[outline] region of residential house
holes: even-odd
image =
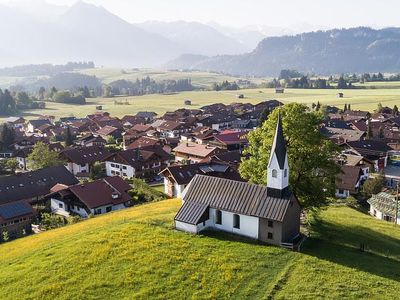
[[[118,139],[119,138],[122,136],[122,130],[119,128],[118,128],[111,126],[107,125],[97,130],[96,134],[106,140],[107,140],[110,138]]]
[[[211,176],[235,180],[242,181],[241,177],[235,169],[226,164],[218,163],[196,163],[198,164],[182,165],[178,165],[170,166],[165,169],[160,173],[164,178],[164,193],[170,196],[170,197],[181,198],[184,190],[196,174]]]
[[[20,237],[24,235],[29,235],[32,231],[32,221],[36,214],[35,210],[34,210],[30,204],[25,201],[17,201],[0,205],[0,241],[2,241],[3,235],[5,233],[7,233],[9,239],[12,239]]]
[[[242,151],[246,148],[248,144],[247,133],[245,132],[229,131],[225,131],[221,133],[213,136],[213,139],[207,143],[211,146],[213,146],[229,151],[233,151],[237,150],[241,152]]]
[[[237,118],[234,114],[228,111],[223,111],[225,112],[216,112],[210,115],[207,115],[200,118],[197,122],[197,127],[201,127],[206,126],[218,131],[230,128],[233,124],[233,122],[238,119]]]
[[[363,174],[361,168],[358,166],[349,166],[345,165],[341,167],[341,171],[336,177],[336,189],[335,196],[339,198],[346,198],[353,194],[357,194],[362,183],[363,182],[361,178]]]
[[[156,130],[157,131],[161,133],[161,136],[166,137],[172,138],[176,137],[180,137],[180,135],[189,131],[190,129],[186,123],[182,123],[173,121],[165,121],[155,128]]]
[[[0,177],[0,205],[7,203],[20,201],[21,200],[26,200],[31,203],[35,203],[41,200],[44,196],[48,194],[53,186],[57,184],[73,185],[79,182],[64,166],[60,166],[56,167],[52,167],[29,172],[23,173],[19,173],[16,175]]]
[[[68,148],[64,150],[60,153],[60,157],[66,161],[66,168],[73,174],[79,177],[88,177],[91,171],[91,168],[95,162],[101,162],[111,154],[111,152],[105,148],[100,146],[92,146],[90,147],[84,147]]]
[[[40,127],[46,124],[48,125],[52,125],[51,121],[47,119],[40,119],[36,120],[30,120],[25,123],[25,132],[29,133],[33,133]]]
[[[346,153],[358,155],[362,156],[371,161],[374,162],[374,167],[375,171],[381,171],[387,166],[388,156],[389,151],[394,150],[389,146],[385,142],[376,140],[363,140],[361,141],[348,141],[346,144],[346,149],[347,147]]]
[[[50,200],[50,206],[53,213],[59,214],[65,216],[69,216],[70,214],[82,216],[84,219],[90,215],[98,215],[122,209],[131,206],[131,197],[128,192],[132,187],[120,177],[116,176],[117,177],[109,177],[91,182],[65,187],[57,188],[55,192],[51,193],[48,197]]]
[[[155,112],[141,111],[137,113],[136,116],[137,117],[145,119],[145,120],[147,123],[152,122],[157,115]]]
[[[33,146],[31,147],[25,147],[20,149],[15,152],[15,157],[18,162],[18,167],[23,170],[28,170],[28,168],[29,162],[27,158],[31,154],[33,150]],[[49,151],[60,152],[64,149],[64,147],[61,143],[57,142],[55,143],[48,144]]]
[[[192,233],[198,233],[206,229],[213,230],[219,230],[252,238],[266,243],[293,248],[297,248],[298,243],[301,239],[300,230],[300,219],[301,207],[296,197],[289,188],[289,171],[287,151],[280,118],[279,117],[276,129],[270,160],[266,167],[268,171],[267,186],[258,185],[210,176],[196,175],[183,193],[183,204],[175,217],[175,225],[176,229]]]
[[[9,117],[4,120],[5,122],[6,123],[11,126],[15,129],[20,129],[24,128],[26,120],[22,117]]]
[[[89,133],[77,139],[75,143],[79,146],[83,147],[87,147],[98,146],[103,147],[106,145],[107,141],[101,137],[99,136],[94,135],[91,133]]]
[[[163,169],[168,166],[172,158],[171,155],[164,151],[162,147],[157,145],[140,148],[136,148],[118,152],[110,155],[105,160],[104,158],[107,176],[113,176],[117,175],[122,177],[129,178],[138,177],[151,180]]]
[[[399,200],[394,195],[384,192],[382,192],[372,196],[367,202],[371,205],[370,206],[369,213],[376,218],[380,220],[384,220],[390,222],[396,222],[396,224],[400,224],[400,206],[398,202]],[[397,215],[397,221],[395,219]],[[397,213],[395,212],[397,208]]]
[[[216,147],[190,142],[185,142],[180,144],[172,150],[175,154],[175,162],[186,163],[186,162],[193,163],[197,163],[203,160],[216,154],[225,151]]]

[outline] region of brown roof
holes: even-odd
[[[340,174],[336,176],[336,187],[339,189],[347,190],[352,191],[354,192],[356,188],[356,185],[359,180],[361,172],[361,168],[357,166],[348,166],[346,165],[341,167],[341,173],[338,173]]]
[[[110,126],[107,125],[103,127],[99,129],[96,133],[103,136],[107,136],[110,135],[119,130],[118,128],[111,126]]]
[[[141,137],[139,138],[130,144],[125,148],[130,149],[142,148],[148,146],[160,145],[162,143],[159,140],[147,137]]]
[[[146,124],[148,125],[142,124],[137,124],[133,126],[132,129],[133,130],[140,132],[145,132],[153,128],[151,127],[153,126]]]
[[[69,161],[73,162],[77,164],[89,164],[93,163],[97,161],[101,161],[107,157],[112,153],[105,148],[101,146],[92,146],[90,147],[84,147],[70,148],[63,150],[60,154],[61,156],[66,158]]]
[[[278,198],[268,194],[268,188],[264,186],[209,176],[196,175],[187,188],[183,197],[184,203],[174,220],[185,222],[197,225],[202,215],[200,211],[204,212],[206,207],[208,207],[245,215],[253,216],[282,222],[291,203],[298,200],[288,189],[286,194],[282,197]],[[194,218],[190,217],[195,214]]]
[[[176,153],[180,153],[189,155],[193,155],[205,158],[206,157],[214,153],[218,148],[216,147],[212,147],[207,145],[192,143],[188,142],[188,143],[184,142],[179,145],[172,150]]]
[[[89,208],[91,209],[102,206],[109,205],[115,205],[128,202],[132,199],[127,192],[132,188],[129,184],[124,181],[121,177],[115,176],[117,177],[109,177],[102,179],[97,180],[89,183],[80,184],[70,187],[69,190],[81,201]]]

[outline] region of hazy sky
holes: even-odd
[[[336,27],[350,27],[364,25],[368,25],[376,27],[395,26],[400,26],[400,0],[337,0],[333,1],[323,0],[85,0],[88,2],[106,7],[110,11],[131,22],[139,22],[149,20],[171,21],[175,20],[198,21],[202,22],[215,21],[222,24],[240,27],[247,25],[263,25],[287,27],[293,24],[305,23],[329,28]],[[77,0],[47,0],[47,2],[60,5],[72,5]],[[41,2],[45,0],[0,0],[0,3],[18,1]]]

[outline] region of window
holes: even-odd
[[[272,176],[273,178],[277,178],[277,173],[278,173],[276,169],[273,169],[272,172]]]
[[[112,208],[112,206],[108,206],[110,207],[106,207],[106,212],[111,212]]]
[[[63,204],[61,203],[59,203],[59,208],[63,208]]]
[[[236,214],[234,214],[233,217],[233,227],[237,229],[240,229],[240,216]]]
[[[127,166],[123,166],[123,169],[126,170],[127,168]]]
[[[287,175],[287,169],[285,169],[284,172],[284,176],[286,179]]]
[[[344,190],[343,189],[339,189],[338,192],[340,194],[344,194]]]
[[[222,212],[219,210],[217,210],[216,213],[216,224],[222,224]]]
[[[268,221],[268,227],[273,228],[273,221]]]
[[[373,211],[373,216],[375,216],[376,218],[377,213],[375,209]]]
[[[273,239],[273,233],[269,232],[268,233],[268,239]]]
[[[95,213],[93,214],[97,215],[102,213],[101,208],[97,208],[99,209],[95,209]]]

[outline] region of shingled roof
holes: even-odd
[[[63,165],[58,167],[53,167],[25,173],[21,173],[17,175],[9,176],[0,178],[0,204],[12,202],[20,200],[26,200],[45,195],[49,193],[51,188],[57,184],[73,185],[79,182]]]
[[[176,214],[175,220],[195,225],[199,223],[202,216],[201,211],[208,207],[245,215],[258,217],[272,220],[282,222],[290,203],[298,199],[291,193],[289,189],[285,190],[286,193],[280,198],[269,196],[267,187],[253,184],[215,177],[200,175],[196,175],[190,183],[185,191],[183,199],[184,203],[177,215]]]

